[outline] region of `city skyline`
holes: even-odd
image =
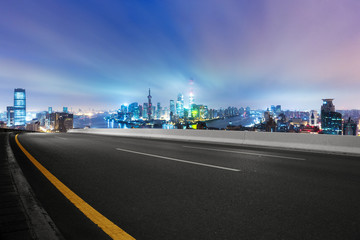
[[[169,3],[159,1],[143,2],[86,2],[59,1],[16,4],[7,0],[0,10],[1,49],[0,54],[0,107],[4,112],[12,103],[13,88],[25,88],[27,92],[27,110],[32,111],[46,110],[48,106],[60,109],[65,106],[74,108],[117,109],[124,103],[145,102],[147,89],[151,88],[154,105],[158,102],[169,107],[169,100],[176,100],[177,93],[182,92],[187,103],[190,90],[194,92],[195,103],[217,108],[230,106],[243,107],[249,106],[253,109],[265,109],[271,105],[281,104],[284,109],[303,110],[319,109],[322,98],[335,98],[337,109],[360,109],[358,93],[360,71],[357,66],[360,61],[360,31],[358,27],[360,3],[352,0],[342,1],[276,1],[229,1],[225,2],[207,1],[186,2],[176,0]],[[188,84],[192,78],[193,85]]]

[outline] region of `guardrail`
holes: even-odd
[[[67,131],[70,133],[81,133],[119,136],[136,137],[145,138],[160,139],[179,140],[199,142],[205,142],[222,143],[236,145],[253,145],[265,147],[271,147],[293,149],[321,152],[327,152],[347,154],[353,154],[360,155],[360,137],[352,136],[323,135],[309,134],[284,133],[276,132],[272,133],[266,132],[228,131],[208,130],[192,130],[170,129],[74,129]]]

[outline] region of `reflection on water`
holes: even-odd
[[[108,120],[103,120],[107,122],[107,128],[118,128],[125,129],[132,128],[127,125],[129,124],[123,123],[118,123],[113,120],[107,119]]]

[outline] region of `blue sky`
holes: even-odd
[[[116,109],[123,103],[146,102],[147,90],[151,88],[154,102],[160,102],[165,106],[181,92],[188,97],[190,79],[194,79],[195,102],[215,108],[228,106],[260,108],[280,104],[289,109],[319,109],[323,98],[334,98],[337,109],[360,109],[359,93],[360,81],[360,2],[355,0],[303,0],[215,1],[211,0],[127,1],[17,1],[5,0],[0,2],[0,108],[5,110],[7,105],[13,105],[13,89],[19,87],[27,89],[28,110],[44,110],[49,106],[59,109],[64,105],[73,108]]]

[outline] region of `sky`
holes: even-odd
[[[183,93],[187,105],[189,90],[193,88],[196,103],[213,108],[232,106],[264,109],[272,105],[282,105],[283,109],[304,110],[319,109],[323,98],[334,98],[335,109],[360,109],[360,0],[206,0],[112,0],[83,0],[39,0],[35,1],[21,0],[1,0],[0,5],[0,111],[5,111],[7,106],[13,105],[13,88],[25,88],[27,95],[27,109],[35,111],[46,110],[49,105],[58,110],[65,106],[74,109],[118,109],[121,104],[135,102],[143,103],[147,101],[148,89],[151,88],[153,104],[159,102],[164,106],[169,106],[169,99],[176,99],[178,93]],[[194,84],[190,86],[190,78]]]

